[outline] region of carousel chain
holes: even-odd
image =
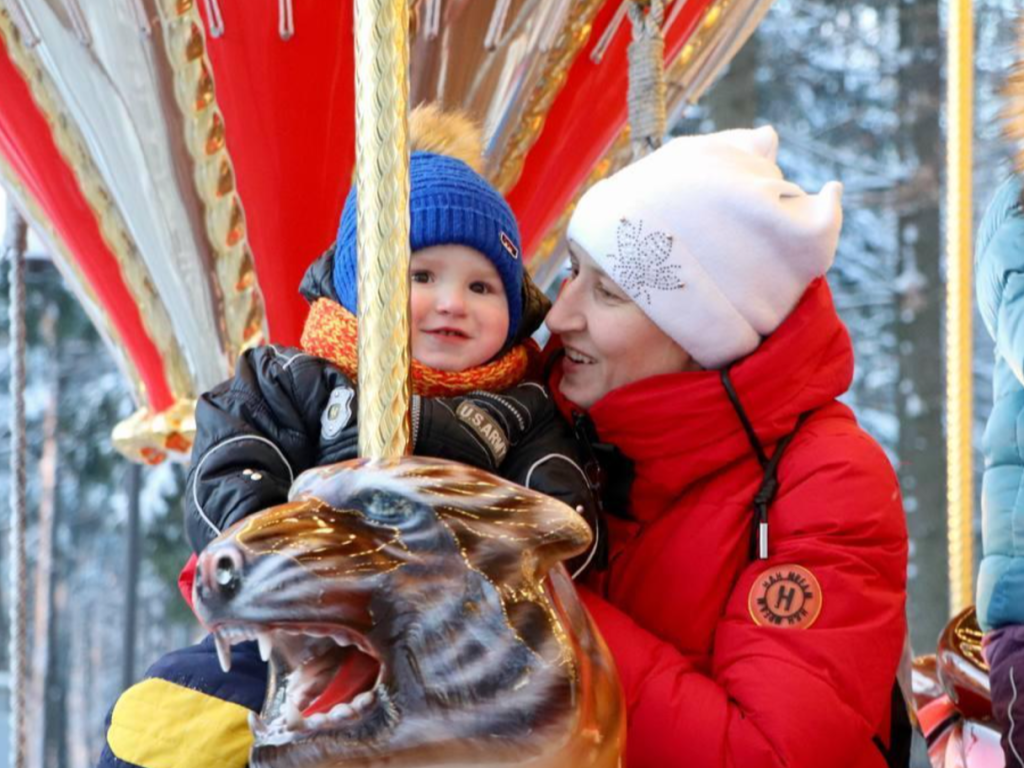
[[[278,0],[278,33],[282,41],[289,41],[295,35],[294,8],[294,0]],[[204,0],[209,27],[209,33],[212,38],[219,38],[225,34],[225,26],[219,0]]]
[[[293,0],[279,0],[279,34],[282,40],[288,41],[294,34],[294,17]]]
[[[591,52],[591,59],[593,63],[599,64],[602,60],[616,34],[626,17],[629,6],[637,0],[623,0],[608,25]]]
[[[218,0],[204,0],[206,9],[209,27],[209,34],[214,38],[220,38],[224,33],[224,24]]]
[[[687,4],[686,0],[675,0],[671,11],[662,27],[662,34],[666,36],[680,16]]]
[[[559,36],[562,32],[571,9],[572,0],[558,0],[558,3],[550,3],[548,7],[552,9],[544,24],[540,41],[540,50],[547,54],[554,48]]]
[[[25,313],[25,255],[27,240],[27,223],[14,206],[8,203],[7,228],[4,240],[4,251],[10,260],[10,302],[9,306],[11,371],[10,390],[12,405],[10,420],[11,442],[11,474],[9,572],[11,593],[9,628],[10,731],[13,747],[10,768],[25,768],[27,761],[27,704],[25,695],[28,682],[28,584],[26,542],[27,514],[26,491],[27,484],[26,465],[27,442],[26,434],[25,387],[26,332]]]
[[[429,40],[434,40],[438,37],[440,33],[442,13],[442,0],[426,0],[423,28],[425,37]]]
[[[659,147],[666,132],[666,89],[664,59],[665,42],[663,32],[665,0],[631,0],[628,10],[633,30],[633,38],[628,49],[629,77],[628,96],[629,120],[634,161]]]
[[[133,15],[140,32],[148,37],[152,35],[152,24],[144,5],[143,0],[131,0],[131,6]]]
[[[484,41],[485,50],[492,51],[497,48],[506,25],[509,9],[511,4],[511,0],[497,0],[495,5]]]
[[[72,26],[76,36],[81,44],[86,47],[92,46],[92,38],[87,21],[78,0],[64,0],[70,17]]]
[[[40,43],[40,37],[33,20],[24,7],[21,0],[7,0],[7,5],[13,22],[20,34],[25,47],[34,48]]]

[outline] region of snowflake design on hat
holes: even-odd
[[[678,289],[685,286],[677,272],[682,265],[669,263],[673,246],[673,236],[661,231],[654,231],[643,235],[643,221],[638,221],[635,225],[625,218],[621,218],[616,235],[618,253],[607,255],[616,261],[616,282],[631,296],[638,299],[642,296],[646,305],[651,303],[650,290],[655,289],[665,291]]]

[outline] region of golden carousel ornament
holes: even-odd
[[[617,768],[625,751],[625,710],[612,657],[583,607],[561,562],[588,549],[591,533],[580,515],[562,503],[470,467],[440,460],[412,457],[395,460],[357,460],[304,473],[292,488],[292,502],[242,520],[209,545],[200,558],[194,595],[197,613],[216,636],[221,658],[230,659],[230,644],[255,639],[272,668],[264,710],[251,720],[254,736],[250,764],[256,768],[285,765],[297,767],[454,766],[556,768]]]

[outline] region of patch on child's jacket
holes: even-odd
[[[519,251],[510,237],[504,232],[500,232],[500,240],[503,246],[512,257],[514,259],[518,259],[519,255]]]
[[[464,400],[455,411],[460,422],[468,428],[474,436],[485,445],[492,458],[495,467],[501,464],[507,453],[508,448],[507,437],[502,429],[491,415],[468,400]]]
[[[354,395],[354,390],[346,386],[339,386],[332,391],[327,405],[322,413],[321,422],[322,430],[321,435],[322,439],[329,440],[336,438],[349,423],[352,415],[351,405]]]
[[[819,616],[822,604],[821,588],[817,580],[809,570],[799,565],[788,564],[771,567],[762,572],[752,586],[748,598],[748,611],[757,625],[800,629],[809,628]]]

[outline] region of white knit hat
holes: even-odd
[[[829,181],[816,196],[785,180],[776,162],[778,136],[772,127],[677,138],[643,159],[595,185],[581,199],[569,224],[568,239],[585,250],[655,323],[706,369],[720,368],[752,352],[789,315],[812,280],[824,274],[833,262],[842,221],[841,184]]]

